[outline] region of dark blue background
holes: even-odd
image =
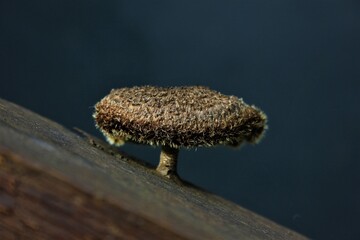
[[[163,86],[184,85],[205,85],[224,93],[243,97],[246,102],[261,107],[269,116],[269,132],[258,146],[245,146],[239,151],[224,147],[180,151],[179,174],[185,179],[314,239],[357,239],[360,235],[359,221],[360,209],[360,160],[359,156],[360,136],[359,84],[360,76],[360,1],[311,0],[169,1],[34,0],[30,1],[0,0],[0,96],[33,110],[70,128],[76,126],[97,135],[91,116],[94,104],[109,92],[111,88],[146,84]],[[144,146],[127,145],[123,149],[156,165],[160,149]]]

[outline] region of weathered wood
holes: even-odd
[[[60,125],[16,105],[0,99],[0,239],[307,239],[302,236],[243,208],[214,195],[187,184],[163,178],[152,169],[121,153],[99,140],[90,137],[91,141],[68,130]]]

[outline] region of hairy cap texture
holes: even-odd
[[[165,87],[142,86],[129,88],[114,89],[100,101],[96,104],[94,116],[97,126],[104,134],[111,143],[120,144],[125,141],[130,141],[154,145],[166,145],[177,148],[182,147],[213,146],[217,144],[238,145],[245,141],[255,143],[262,135],[266,126],[266,116],[256,107],[245,104],[242,99],[232,96],[227,96],[203,86]]]

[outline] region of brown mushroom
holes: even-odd
[[[220,144],[225,145],[237,146],[246,141],[252,143],[258,142],[266,128],[266,115],[256,107],[245,104],[242,99],[232,96],[227,96],[203,86],[165,87],[142,86],[129,88],[114,89],[95,106],[94,118],[97,126],[107,138],[108,142],[112,144],[121,145],[125,142],[130,141],[138,143],[163,146],[157,171],[162,175],[168,177],[176,176],[176,165],[179,147],[189,148],[203,146],[209,147]]]

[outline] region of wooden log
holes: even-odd
[[[69,130],[60,125],[12,103],[0,99],[0,239],[308,239],[303,236],[239,206],[189,184],[164,178],[158,175],[154,169],[123,153],[101,141],[90,136],[84,137]]]

